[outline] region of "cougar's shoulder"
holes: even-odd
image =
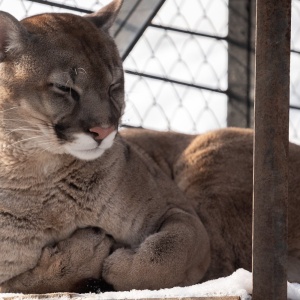
[[[195,137],[194,135],[191,135],[173,132],[165,132],[146,129],[134,128],[130,128],[121,130],[120,134],[125,141],[130,144],[140,149],[139,151],[149,155],[168,176],[173,177],[174,166],[176,162],[183,152]]]

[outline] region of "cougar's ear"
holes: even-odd
[[[110,29],[114,22],[119,12],[123,2],[123,0],[113,0],[112,2],[102,8],[98,11],[94,13],[90,14],[84,16],[92,22],[99,28],[107,32]]]
[[[11,15],[10,14],[3,11],[0,11],[0,62],[2,62],[6,56],[6,52],[11,51],[17,51],[22,49],[22,41],[24,37],[27,33],[26,29],[22,26],[20,22]]]

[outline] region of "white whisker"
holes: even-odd
[[[8,119],[4,118],[1,120],[6,121],[22,121],[22,122],[25,120],[19,119]]]
[[[37,141],[37,145],[40,146],[46,145],[52,143],[53,142],[57,142],[57,140],[53,139],[49,139],[45,141]]]
[[[2,111],[2,113],[13,109],[20,108],[17,106],[13,107],[3,110],[0,110],[1,113]]]
[[[12,134],[10,133],[20,131],[37,132],[41,132],[40,130],[31,128],[29,127],[20,127],[12,130],[8,130],[8,134]]]
[[[38,150],[39,155],[42,153],[47,152],[45,151],[52,152],[48,150],[52,147],[48,147],[46,148],[39,148],[39,152]],[[28,159],[29,158],[33,156],[36,156],[36,152],[35,152],[30,155],[28,155]]]
[[[45,127],[45,125],[49,126],[50,125],[49,122],[48,122],[45,120],[32,116],[29,116],[32,118],[40,122],[36,124],[44,125]],[[2,118],[2,120],[0,117],[0,121],[10,121],[23,122],[26,120],[19,118],[21,119],[9,118],[11,119],[6,118]],[[52,124],[51,125],[52,127]]]
[[[34,139],[39,139],[37,138],[46,137],[43,135],[38,135],[40,136],[36,136],[20,140],[13,143],[10,145],[12,146],[19,143]]]
[[[30,118],[37,120],[41,122],[40,124],[47,124],[48,126],[49,123],[50,122],[44,119],[39,118],[35,116],[31,115]]]

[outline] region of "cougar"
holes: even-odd
[[[81,17],[70,14],[42,14],[19,21],[6,12],[0,12],[0,254],[0,292],[40,293],[84,290],[92,286],[105,286],[115,290],[155,289],[189,285],[210,279],[228,275],[238,268],[251,269],[252,160],[252,131],[245,129],[224,129],[200,135],[193,135],[137,129],[118,130],[124,108],[124,79],[121,59],[109,31],[122,4],[122,0],[115,0],[96,13]],[[289,240],[289,280],[300,282],[300,200],[299,170],[300,166],[300,150],[298,146],[290,144]]]

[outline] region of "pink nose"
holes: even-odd
[[[94,127],[90,129],[89,130],[89,131],[97,134],[97,135],[99,135],[94,138],[98,140],[103,140],[105,138],[116,129],[115,126],[112,126],[108,128]]]

